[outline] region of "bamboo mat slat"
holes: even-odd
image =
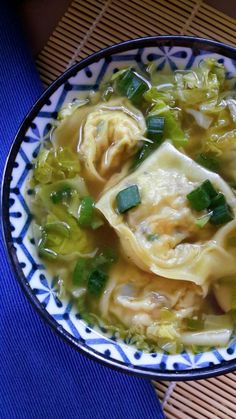
[[[171,34],[180,34],[207,37],[234,45],[235,37],[236,21],[211,7],[201,0],[132,0],[128,2],[124,0],[74,0],[61,20],[49,40],[46,46],[38,56],[37,63],[43,81],[47,86],[64,70],[75,62],[100,49],[115,43],[141,36]]]
[[[133,39],[142,36],[173,34],[200,36],[235,45],[236,20],[215,9],[201,0],[80,0],[73,0],[43,49],[37,59],[37,66],[43,83],[47,86],[66,69],[73,64],[104,47],[129,39]],[[162,403],[167,419],[236,419],[236,372],[224,376],[193,382],[179,382],[175,383],[161,382],[152,382]]]
[[[152,382],[155,388],[159,397],[162,401],[165,413],[167,419],[179,418],[182,419],[186,418],[191,419],[193,418],[200,419],[210,418],[215,419],[236,419],[236,407],[235,403],[236,399],[236,373],[231,373],[224,376],[196,381],[170,383],[168,382]]]

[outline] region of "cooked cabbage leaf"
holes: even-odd
[[[39,153],[35,163],[35,167],[33,175],[33,179],[34,183],[38,184],[49,184],[59,180],[62,180],[68,178],[72,178],[79,174],[81,169],[79,155],[68,148],[61,147],[46,149],[48,148],[42,148]]]

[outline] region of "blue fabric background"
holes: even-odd
[[[10,269],[1,235],[0,252],[0,366],[0,419],[34,418],[41,419],[60,418],[64,419],[77,418],[85,419],[102,418],[116,419],[129,418],[164,418],[157,398],[150,382],[146,380],[125,375],[102,366],[75,351],[54,334],[33,309],[22,292]],[[27,112],[42,91],[42,87],[19,28],[14,14],[6,2],[0,1],[0,153],[0,168],[1,178],[9,149],[19,125]]]

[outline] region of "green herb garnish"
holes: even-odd
[[[141,199],[138,186],[137,185],[133,185],[119,192],[116,197],[117,207],[120,214],[124,213],[132,208],[133,208],[141,203]]]

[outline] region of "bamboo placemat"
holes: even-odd
[[[73,0],[70,6],[51,36],[37,59],[37,66],[43,82],[47,86],[68,67],[90,54],[100,49],[118,42],[143,36],[173,34],[191,35],[215,39],[236,46],[235,32],[236,28],[236,20],[207,5],[203,0]],[[185,382],[171,383],[165,382],[153,383],[160,399],[163,403],[165,414],[168,419],[203,419],[207,418],[236,419],[235,397],[236,393],[236,374],[232,373],[225,376],[192,382]]]

